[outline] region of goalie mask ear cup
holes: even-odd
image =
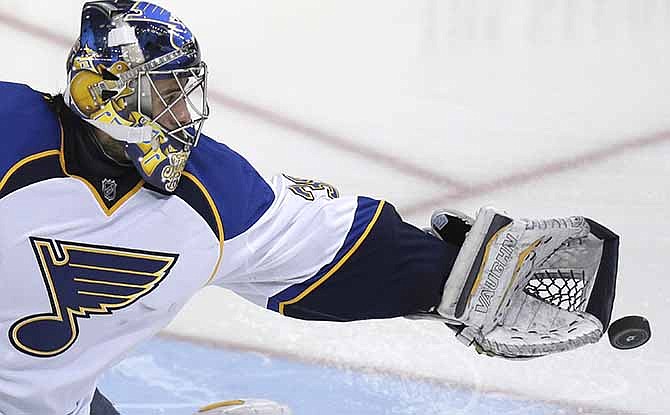
[[[602,324],[603,330],[607,330],[610,322],[615,294],[618,268],[619,246],[619,236],[607,228],[590,219],[585,218],[590,227],[590,231],[594,236],[603,241],[603,250],[594,285],[586,310],[590,314],[598,318]]]

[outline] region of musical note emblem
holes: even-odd
[[[9,330],[9,338],[14,347],[24,353],[37,357],[51,357],[59,355],[73,346],[79,335],[78,318],[89,318],[94,315],[106,315],[129,306],[152,291],[163,281],[177,261],[179,255],[175,254],[143,251],[123,248],[101,246],[31,237],[30,241],[46,286],[51,305],[51,311],[24,317],[14,323]]]

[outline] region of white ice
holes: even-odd
[[[197,34],[210,67],[214,116],[206,131],[241,152],[266,175],[283,172],[335,183],[341,191],[387,198],[412,222],[424,226],[433,207],[449,206],[471,212],[483,204],[495,204],[518,216],[583,214],[599,220],[621,234],[621,263],[614,317],[637,313],[649,317],[654,333],[649,345],[627,352],[613,350],[605,340],[580,350],[523,363],[486,359],[466,350],[439,324],[401,320],[337,324],[297,322],[254,307],[221,289],[208,289],[194,299],[165,333],[318,361],[389,372],[471,386],[483,392],[499,392],[614,412],[625,410],[661,414],[670,410],[668,321],[665,314],[670,286],[665,261],[670,248],[669,180],[670,126],[670,2],[659,0],[522,0],[503,2],[492,0],[382,0],[188,1],[166,0],[158,2],[177,13]],[[0,79],[23,82],[48,92],[63,89],[67,39],[75,40],[81,1],[0,0],[0,32],[3,40]],[[60,35],[50,39],[16,30],[15,18]],[[360,149],[349,152],[320,140],[316,130]],[[399,165],[398,160],[429,172],[420,176]],[[443,178],[463,184],[459,188]]]

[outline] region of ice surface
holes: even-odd
[[[428,415],[459,414],[533,415],[576,414],[576,409],[479,393],[475,391],[393,376],[362,373],[345,369],[303,364],[258,353],[239,352],[216,348],[211,348],[173,340],[155,339],[144,345],[105,375],[100,384],[106,395],[122,413],[137,415],[182,415],[189,414],[210,403],[231,399],[261,397],[289,405],[295,415],[356,415],[367,414]]]
[[[640,313],[650,319],[654,337],[643,348],[626,352],[613,350],[606,341],[574,352],[517,364],[482,358],[463,348],[439,324],[393,320],[336,325],[293,321],[253,307],[223,290],[207,290],[193,300],[167,332],[310,362],[326,362],[466,387],[484,394],[496,392],[611,412],[628,411],[664,414],[670,410],[668,319],[670,282],[664,260],[670,250],[669,180],[670,128],[670,2],[654,0],[571,1],[533,0],[502,2],[495,0],[358,0],[253,0],[226,2],[164,0],[159,3],[175,11],[197,32],[211,70],[213,117],[205,130],[247,156],[265,175],[280,172],[321,179],[337,185],[343,193],[357,193],[386,198],[410,220],[424,226],[432,208],[447,206],[471,212],[483,204],[494,204],[517,216],[583,214],[603,222],[622,235],[620,273],[614,317]],[[0,31],[5,39],[0,79],[25,82],[48,92],[63,88],[68,39],[76,38],[79,1],[1,0]],[[432,173],[432,177],[405,169],[397,159]],[[19,30],[12,17],[32,23],[36,28]]]

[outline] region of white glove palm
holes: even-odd
[[[504,213],[493,208],[482,208],[467,236],[446,283],[442,300],[437,311],[454,327],[458,329],[458,336],[465,344],[474,344],[480,352],[503,357],[514,358],[534,357],[575,348],[599,340],[607,326],[613,298],[618,249],[609,250],[608,257],[614,268],[599,273],[603,250],[603,239],[592,234],[589,223],[603,227],[582,217],[574,217],[539,220],[512,219]],[[611,284],[611,289],[600,290],[602,306],[593,315],[587,310],[598,274],[610,274],[600,277],[605,285]]]

